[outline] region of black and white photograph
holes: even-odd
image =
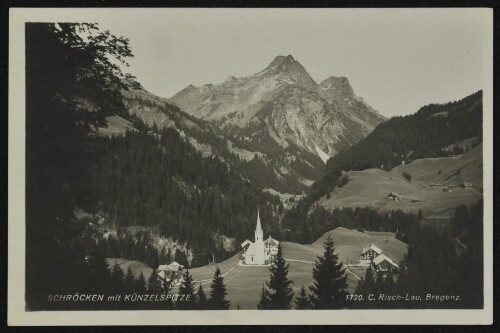
[[[236,323],[360,324],[365,323],[432,323],[487,324],[492,322],[492,204],[493,110],[492,106],[493,16],[492,9],[278,9],[196,8],[36,9],[13,9],[10,16],[9,131],[9,297],[9,323],[13,325],[91,323],[109,324]],[[143,323],[138,311],[156,319]]]

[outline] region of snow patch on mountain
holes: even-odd
[[[330,157],[330,156],[319,147],[316,144],[315,148],[318,155],[322,160],[325,164]]]

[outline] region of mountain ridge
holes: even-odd
[[[266,124],[268,134],[279,144],[283,142],[293,142],[302,149],[323,158],[318,152],[318,148],[330,156],[364,138],[377,125],[386,119],[372,108],[361,98],[356,96],[347,78],[332,76],[318,84],[309,74],[302,64],[290,55],[284,56],[279,55],[264,70],[248,76],[239,78],[230,75],[225,82],[217,84],[207,84],[197,87],[190,85],[171,97],[170,101],[177,105],[188,113],[201,119],[215,123],[222,128],[227,128],[232,135],[238,136],[239,131],[251,134],[240,138],[249,141],[255,141],[251,128],[258,128],[260,124]]]

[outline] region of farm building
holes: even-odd
[[[363,248],[363,249],[360,255],[360,261],[365,263],[369,263],[375,258],[379,256],[382,252],[382,250],[376,246],[372,244],[371,244],[367,247]]]
[[[401,194],[400,194],[396,192],[390,192],[387,196],[388,198],[393,200],[396,201],[401,201],[402,199],[402,198]]]
[[[159,265],[158,269],[159,275],[163,280],[163,277],[167,281],[175,280],[180,278],[181,277],[184,266],[175,261],[168,265]]]
[[[372,266],[374,267],[377,272],[387,272],[390,270],[394,269],[398,269],[398,265],[392,260],[388,257],[383,254],[381,254],[375,258],[372,262]]]
[[[464,181],[459,184],[460,187],[468,189],[473,187],[473,185],[471,183]]]
[[[271,260],[278,252],[278,247],[279,243],[278,241],[274,239],[269,235],[269,236],[264,242],[265,250],[265,254],[268,256],[272,257]]]

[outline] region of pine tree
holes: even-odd
[[[87,277],[84,281],[84,285],[85,291],[90,292],[101,292],[105,293],[114,292],[112,289],[110,272],[107,261],[102,257],[98,255],[91,259],[88,266]]]
[[[135,292],[140,293],[145,293],[147,289],[146,286],[146,281],[144,276],[142,270],[141,271],[139,277],[136,281],[135,286]]]
[[[268,304],[270,309],[289,309],[291,301],[293,298],[294,294],[290,285],[294,283],[287,278],[289,265],[286,262],[282,255],[281,245],[278,246],[278,251],[273,263],[270,268],[271,275],[270,276],[270,281],[265,283],[269,289],[268,296],[269,300]]]
[[[225,298],[227,294],[226,288],[224,284],[223,278],[220,270],[217,266],[216,268],[211,286],[210,296],[209,300],[210,308],[214,310],[227,310],[230,306],[230,302]]]
[[[357,308],[368,308],[379,307],[372,301],[368,301],[368,295],[376,293],[375,278],[372,267],[370,266],[366,269],[365,276],[361,278],[358,282],[355,292],[356,295],[362,295],[361,299],[350,303],[350,307]]]
[[[196,294],[196,308],[199,310],[207,309],[208,305],[208,301],[205,293],[203,288],[201,284],[200,283],[198,290]]]
[[[148,280],[147,289],[148,293],[160,293],[163,291],[163,287],[160,278],[156,269],[153,269],[151,274]]]
[[[174,260],[180,264],[186,267],[189,267],[189,263],[188,261],[185,253],[179,249],[176,249],[174,257]]]
[[[384,292],[388,294],[392,294],[396,293],[396,286],[395,275],[393,271],[391,270],[389,270],[385,278],[384,285]],[[389,307],[394,307],[395,304],[391,302],[388,303]]]
[[[113,267],[112,266],[111,275],[111,285],[112,283],[111,289],[116,293],[122,292],[124,288],[124,275],[122,270],[116,261]]]
[[[374,276],[376,276],[375,283],[375,292],[373,293],[378,294],[385,293],[386,291],[385,286],[386,288],[384,277],[382,273],[380,272],[379,272]]]
[[[265,288],[263,284],[262,289],[260,295],[260,300],[257,306],[258,309],[261,310],[265,310],[270,309],[269,300],[269,293]]]
[[[167,281],[166,275],[160,278],[162,289],[162,293],[167,296],[168,296],[171,290],[171,281]],[[171,297],[167,297],[167,299],[164,303],[164,306],[161,308],[168,309],[172,309],[174,308],[174,304]]]
[[[127,272],[124,278],[124,291],[129,293],[134,291],[136,281],[130,268],[130,266],[127,270]]]
[[[298,296],[297,296],[295,301],[296,307],[296,309],[301,310],[308,309],[310,308],[309,299],[305,288],[304,285],[302,285]]]
[[[348,295],[345,268],[342,267],[342,263],[338,259],[338,255],[334,253],[334,243],[329,234],[328,237],[325,241],[324,246],[324,255],[321,257],[317,257],[313,270],[313,276],[314,282],[310,289],[312,293],[310,296],[311,306],[314,309],[338,309],[343,308],[346,302],[346,296]]]
[[[179,289],[179,294],[185,298],[181,301],[176,302],[176,308],[183,310],[191,310],[195,309],[196,301],[194,293],[195,293],[192,276],[187,269],[183,275],[183,280]]]

